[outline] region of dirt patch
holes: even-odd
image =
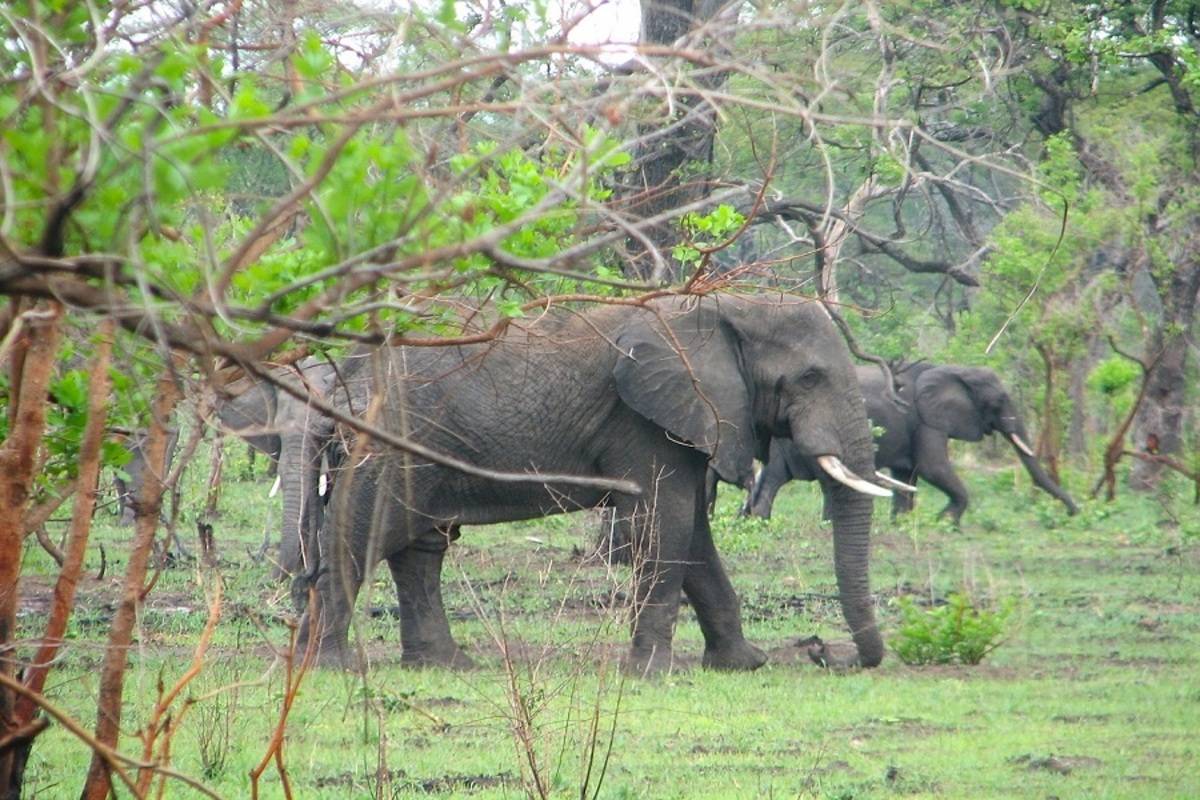
[[[1067,775],[1078,769],[1091,768],[1100,766],[1104,763],[1098,759],[1087,756],[1065,756],[1052,754],[1045,756],[1035,756],[1031,754],[1026,754],[1009,759],[1009,763],[1023,767],[1030,771],[1042,770]]]
[[[867,739],[881,735],[893,736],[898,734],[908,737],[924,737],[950,730],[949,726],[937,724],[919,717],[879,717],[866,719],[852,726],[840,729],[840,732],[853,739]],[[964,730],[960,725],[956,730]]]
[[[751,595],[744,599],[742,605],[743,620],[761,622],[779,619],[792,619],[798,616],[807,616],[821,619],[840,615],[841,611],[840,601],[836,595],[816,593],[768,594]]]
[[[1079,715],[1057,715],[1050,718],[1054,721],[1072,724],[1080,724],[1094,722],[1099,723],[1104,722],[1112,718],[1113,714],[1081,714]]]
[[[384,771],[383,775],[359,776],[346,772],[334,775],[317,777],[312,784],[318,788],[335,788],[360,786],[366,783],[389,783],[394,791],[415,791],[431,794],[470,792],[499,787],[515,787],[520,783],[512,774],[507,772],[490,775],[445,775],[429,779],[410,778],[403,769]]]

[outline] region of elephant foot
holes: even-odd
[[[673,664],[672,652],[670,644],[642,647],[634,647],[622,666],[624,673],[632,677],[648,677],[666,674],[671,671]]]
[[[306,613],[301,620],[294,652],[294,661],[297,665],[308,655],[312,666],[347,669],[355,667],[357,661],[348,641],[348,631],[342,631],[323,629],[319,622]],[[309,654],[310,646],[313,652]]]
[[[769,659],[764,651],[744,640],[735,644],[721,647],[706,648],[702,662],[704,668],[725,671],[753,671],[764,665]]]
[[[349,647],[343,642],[324,641],[317,644],[311,657],[310,666],[321,668],[336,669],[352,669],[355,665],[355,659]],[[303,640],[298,640],[295,652],[295,660],[298,664],[306,655],[308,648],[308,643]]]
[[[477,668],[476,663],[460,648],[456,644],[449,648],[407,648],[403,650],[401,658],[401,665],[406,668],[420,669],[425,668],[442,668],[457,671],[469,671]]]

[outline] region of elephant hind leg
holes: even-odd
[[[438,666],[459,669],[470,669],[475,665],[452,638],[441,592],[441,571],[446,550],[450,542],[459,537],[459,529],[456,525],[443,529],[430,531],[387,559],[396,588],[401,620],[402,665],[412,667]]]

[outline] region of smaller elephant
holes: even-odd
[[[876,469],[888,469],[895,479],[912,485],[919,477],[941,490],[950,499],[939,515],[948,515],[957,526],[970,501],[966,488],[954,470],[948,455],[948,440],[979,441],[986,435],[999,433],[1010,442],[1035,485],[1060,501],[1072,516],[1079,509],[1068,493],[1045,472],[1028,443],[1028,433],[1015,405],[997,374],[990,369],[919,362],[894,369],[896,393],[906,406],[889,397],[884,376],[877,366],[859,366],[857,373],[872,424],[884,430],[876,437]],[[792,479],[811,480],[820,474],[784,440],[772,440],[768,458],[748,498],[745,513],[769,519],[776,492]],[[911,511],[913,496],[907,492],[893,494],[893,514]]]
[[[217,417],[221,427],[243,438],[251,446],[278,461],[278,483],[283,496],[278,559],[280,573],[297,574],[305,568],[308,560],[306,550],[309,535],[319,526],[324,503],[320,490],[323,454],[319,443],[329,438],[326,429],[332,424],[307,403],[269,381],[258,381],[238,395],[218,406]],[[333,364],[310,356],[290,368],[272,367],[275,378],[319,397],[331,390],[337,372]]]
[[[130,434],[123,444],[131,454],[131,458],[113,478],[120,515],[118,525],[125,526],[133,524],[136,512],[135,501],[138,493],[141,489],[148,464],[144,448],[147,432],[143,430]],[[166,452],[166,462],[157,468],[164,478],[172,463],[178,440],[178,430],[173,428],[168,430],[168,438]]]

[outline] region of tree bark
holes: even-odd
[[[102,321],[95,354],[90,371],[87,419],[80,448],[78,477],[75,482],[76,490],[68,540],[59,575],[55,585],[50,612],[39,648],[24,678],[25,685],[34,693],[41,693],[51,666],[63,644],[63,637],[74,605],[77,582],[82,572],[93,512],[95,507],[110,388],[109,370],[115,323],[110,319]],[[32,748],[33,739],[27,739],[17,744],[14,750],[11,771],[4,785],[19,795],[25,763]],[[16,699],[14,718],[18,725],[28,724],[37,713],[37,707],[26,694]]]
[[[121,600],[114,615],[101,673],[95,739],[113,750],[117,748],[120,729],[124,674],[138,609],[144,597],[146,575],[160,516],[164,486],[162,471],[148,466],[165,464],[169,433],[169,421],[180,395],[175,380],[173,365],[167,364],[158,383],[153,406],[153,417],[145,445],[148,468],[136,500],[134,540],[129,555]],[[93,756],[81,800],[105,800],[111,788],[109,764],[96,752]]]
[[[51,301],[45,307],[45,313],[30,322],[24,333],[28,338],[21,369],[12,384],[9,436],[0,447],[0,672],[11,678],[16,671],[14,635],[19,594],[19,581],[24,530],[23,519],[31,494],[38,448],[44,433],[47,395],[59,342],[62,307]],[[19,797],[21,776],[15,773],[15,747],[0,754],[0,775],[5,781],[0,787],[6,797]],[[21,725],[15,715],[15,699],[9,691],[0,691],[0,734],[8,735]]]
[[[1185,407],[1185,379],[1189,357],[1189,340],[1192,334],[1198,292],[1200,288],[1200,261],[1194,258],[1174,264],[1166,277],[1156,280],[1163,303],[1162,317],[1154,331],[1149,352],[1161,354],[1148,373],[1144,400],[1133,423],[1133,449],[1168,455],[1180,454],[1183,444],[1182,430]],[[1137,460],[1130,473],[1129,484],[1135,490],[1145,491],[1157,488],[1165,468],[1161,461]]]
[[[640,128],[640,144],[635,151],[635,182],[626,198],[629,208],[637,217],[645,219],[705,197],[710,193],[709,168],[712,160],[717,110],[705,99],[689,94],[678,97],[676,116]],[[715,16],[723,4],[709,0],[643,0],[641,40],[646,43],[670,46],[694,28]],[[654,282],[671,282],[680,279],[681,265],[671,256],[671,249],[680,239],[677,223],[673,221],[642,228],[644,238],[632,237],[628,240],[629,256],[624,270],[630,278]],[[690,164],[704,165],[686,180],[680,173],[681,169]],[[701,82],[714,87],[724,82],[724,76],[709,76]]]

